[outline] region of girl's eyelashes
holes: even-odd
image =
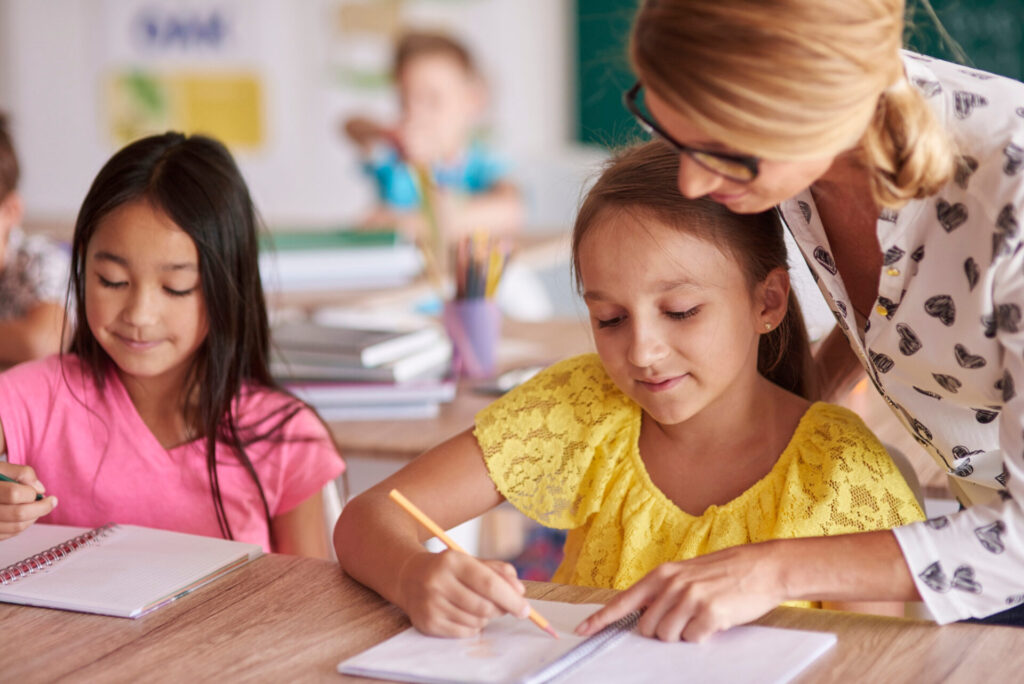
[[[622,321],[624,317],[618,316],[613,318],[604,320],[595,318],[599,329],[600,328],[613,327],[617,325]]]
[[[701,307],[697,306],[687,310],[679,312],[666,312],[667,316],[673,319],[680,320],[689,318],[699,313]]]
[[[682,320],[690,318],[698,314],[701,308],[699,305],[683,311],[666,311],[665,315],[671,319],[676,320]],[[618,316],[606,319],[594,318],[599,329],[603,328],[614,327],[620,324],[625,318],[625,316]]]
[[[169,295],[175,297],[185,297],[191,295],[196,291],[198,286],[194,286],[190,288],[182,290],[175,289],[164,285],[163,290]],[[113,289],[120,289],[128,286],[128,281],[111,281],[101,275],[97,274],[98,280],[103,287]]]
[[[112,281],[105,278],[101,275],[97,274],[100,284],[104,287],[114,289],[118,289],[127,286],[127,281]]]

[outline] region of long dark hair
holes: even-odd
[[[262,485],[245,448],[249,445],[271,437],[303,407],[299,401],[286,402],[271,414],[270,428],[239,426],[231,408],[245,385],[266,387],[281,391],[270,375],[268,361],[270,339],[265,302],[258,266],[257,216],[246,185],[230,153],[221,143],[208,137],[169,132],[135,141],[116,153],[99,172],[84,200],[74,228],[70,292],[78,318],[68,351],[79,357],[100,388],[113,362],[88,328],[85,305],[87,245],[103,219],[119,207],[142,198],[164,213],[193,240],[197,250],[201,289],[208,317],[208,334],[194,356],[186,376],[186,424],[205,440],[207,468],[213,502],[222,535],[233,538],[221,494],[215,451],[217,441],[229,447],[255,483],[272,536],[270,511]]]
[[[689,199],[680,194],[677,183],[680,154],[661,140],[654,141],[623,149],[612,158],[583,201],[575,222],[572,240],[572,256],[577,288],[581,286],[579,278],[579,249],[582,239],[603,213],[610,210],[632,211],[719,246],[736,259],[751,287],[762,282],[774,268],[788,269],[787,254],[782,225],[771,211],[754,214],[736,214],[710,199]],[[786,315],[780,325],[760,338],[758,352],[758,370],[763,376],[783,388],[808,399],[817,399],[817,391],[806,329],[795,293],[790,290]]]

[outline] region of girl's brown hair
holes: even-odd
[[[412,31],[403,34],[397,41],[393,58],[392,72],[394,77],[398,78],[406,66],[415,59],[425,56],[441,56],[449,58],[465,71],[468,76],[477,76],[477,71],[473,59],[468,49],[460,42],[454,38],[444,33],[419,31]]]
[[[635,69],[645,84],[708,135],[743,152],[778,161],[821,158],[855,148],[870,174],[873,198],[880,207],[898,208],[908,201],[934,194],[953,176],[954,145],[920,94],[906,82],[901,58],[904,0],[645,0],[636,17],[629,49]]]
[[[625,149],[611,159],[583,201],[574,224],[572,240],[572,259],[577,288],[581,290],[579,255],[580,245],[590,228],[616,212],[628,212],[644,219],[658,222],[714,244],[737,261],[751,288],[760,283],[776,268],[788,269],[787,252],[781,223],[772,211],[755,214],[734,214],[720,204],[707,199],[688,199],[681,195],[676,184],[679,162],[678,153],[661,140],[653,141]],[[791,289],[789,296],[787,312],[782,322],[771,332],[761,335],[758,351],[758,370],[763,376],[783,388],[808,399],[817,399],[817,392],[807,334],[798,302]]]

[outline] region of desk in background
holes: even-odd
[[[475,414],[493,401],[495,396],[476,392],[472,380],[459,383],[455,400],[442,406],[440,417],[422,420],[354,421],[328,423],[344,458],[364,457],[407,461],[429,448],[472,426]],[[547,365],[572,356],[594,350],[589,325],[585,319],[559,319],[534,323],[504,320],[499,355],[499,371],[530,365]]]
[[[343,574],[332,562],[270,554],[170,605],[142,618],[131,620],[4,604],[0,604],[0,623],[5,627],[3,679],[10,682],[73,681],[274,681],[329,682],[372,681],[336,675],[336,663],[386,639],[409,625],[402,612]],[[1019,680],[1021,629],[962,624],[941,627],[919,621],[780,607],[755,623],[763,625],[835,632],[839,644],[803,674],[799,682],[999,682]],[[527,583],[528,597],[571,602],[606,602],[614,591],[540,583]]]
[[[459,386],[454,401],[442,405],[439,417],[419,420],[362,421],[328,422],[333,438],[348,466],[349,495],[357,494],[387,477],[424,451],[471,427],[476,413],[492,402],[496,397],[475,391],[473,381],[462,381]],[[527,365],[547,365],[568,357],[594,350],[588,321],[584,319],[560,319],[536,323],[505,321],[499,351],[499,371]],[[491,558],[511,558],[522,549],[527,530],[533,523],[507,503],[483,515],[479,520],[455,532],[456,538],[474,553]]]

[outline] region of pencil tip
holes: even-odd
[[[547,632],[553,637],[557,639],[559,638],[559,636],[555,630],[554,630],[550,625],[544,628],[546,632]]]

